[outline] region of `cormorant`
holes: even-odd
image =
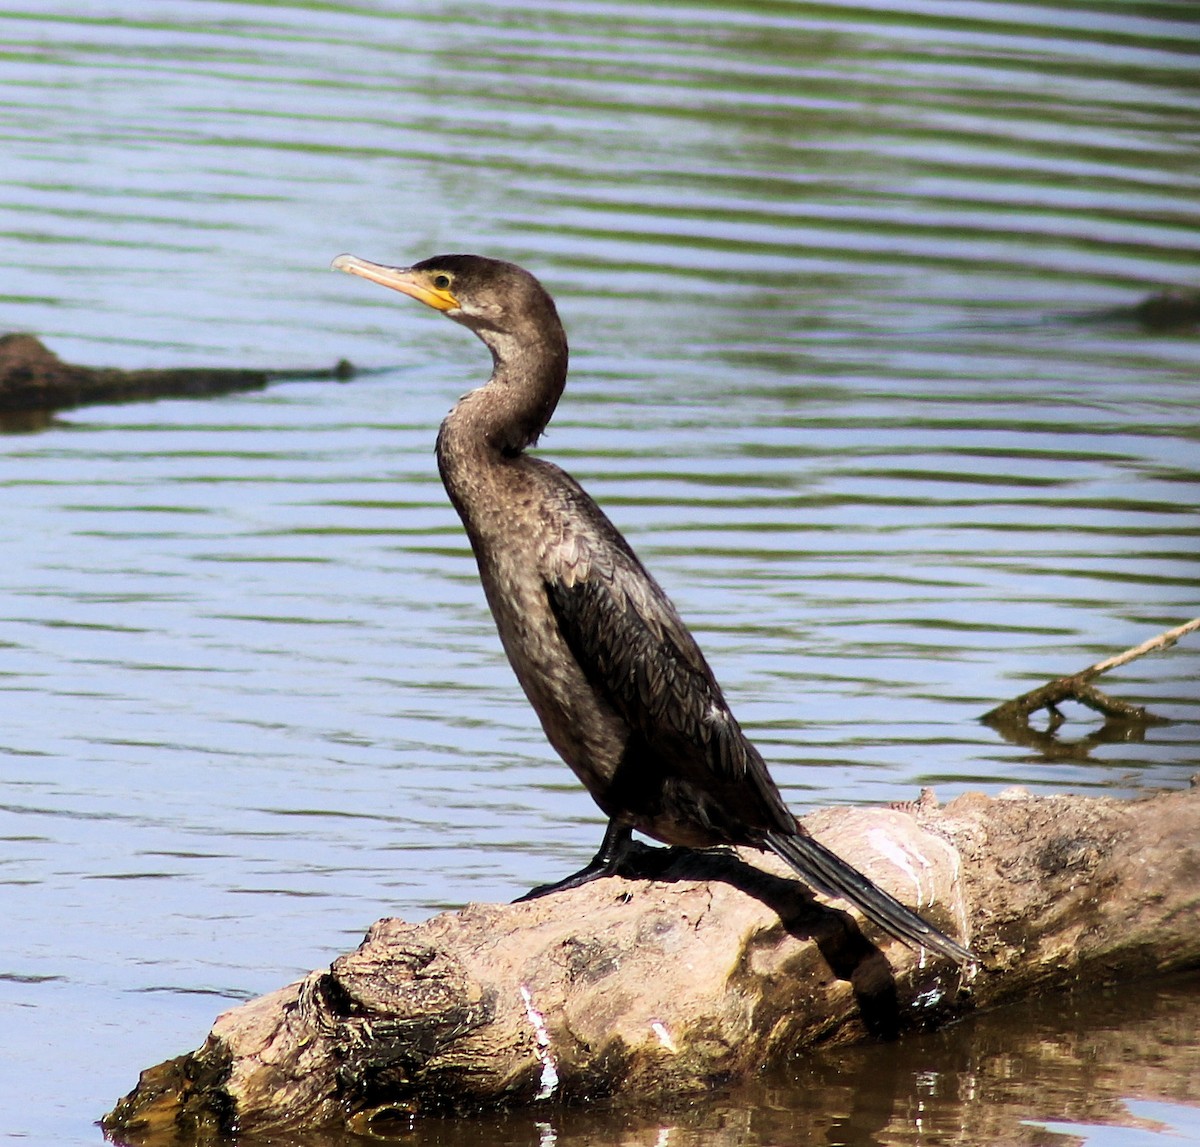
[[[888,934],[966,963],[977,958],[811,837],[788,810],[759,753],[739,727],[701,650],[667,597],[608,518],[572,477],[554,464],[526,453],[546,428],[564,388],[568,365],[568,344],[554,302],[535,277],[515,264],[474,255],[450,253],[400,269],[341,254],[331,266],[414,297],[472,331],[491,351],[494,369],[487,384],[464,395],[441,424],[435,452],[443,483],[464,524],[504,649],[551,743],[609,819],[600,851],[583,870],[555,884],[534,888],[528,898],[615,873],[636,830],[667,844],[697,848],[737,844],[775,852],[814,889],[851,902]]]

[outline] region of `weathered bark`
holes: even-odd
[[[84,367],[63,362],[32,335],[16,333],[0,336],[0,414],[65,409],[89,404],[140,401],[154,398],[210,395],[265,388],[272,381],[306,378],[350,379],[355,374],[354,366],[342,359],[332,369],[274,371],[226,368],[192,368],[129,370]]]
[[[631,1102],[679,1094],[742,1078],[811,1044],[849,1042],[942,1022],[967,1010],[1070,984],[1107,983],[1200,964],[1200,789],[1127,802],[1103,798],[964,795],[941,809],[930,796],[902,809],[832,809],[805,819],[816,836],[983,955],[987,969],[961,970],[884,940],[874,949],[847,913],[820,904],[766,856],[646,849],[639,859],[652,879],[611,879],[525,904],[469,906],[412,926],[394,918],[378,921],[359,949],[301,981],[219,1016],[203,1048],[149,1070],[104,1122],[110,1136],[133,1143],[203,1140],[232,1130],[260,1134],[324,1126],[368,1130],[412,1112],[458,1110],[609,1095]]]

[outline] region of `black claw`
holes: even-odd
[[[601,845],[595,856],[585,867],[557,882],[537,886],[512,902],[524,902],[539,898],[548,894],[582,886],[595,880],[615,875],[632,848],[632,828],[610,821]]]

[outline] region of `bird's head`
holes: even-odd
[[[331,268],[362,277],[412,297],[472,330],[490,344],[492,332],[520,336],[530,323],[544,327],[549,317],[554,326],[559,322],[552,299],[534,276],[515,264],[472,254],[452,254],[435,256],[408,267],[394,267],[344,254],[333,260]]]

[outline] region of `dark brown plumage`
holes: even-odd
[[[343,254],[333,266],[409,294],[471,330],[490,348],[495,366],[488,384],[465,395],[445,419],[437,439],[437,458],[443,482],[467,532],[505,651],[553,747],[577,775],[610,820],[601,849],[586,868],[563,881],[532,890],[530,897],[614,873],[635,829],[667,844],[684,846],[745,845],[774,851],[819,892],[848,899],[890,935],[966,962],[973,954],[905,907],[806,833],[789,812],[759,753],[744,735],[696,642],[668,599],[606,516],[572,477],[553,464],[524,452],[543,432],[561,395],[567,375],[568,346],[553,300],[532,275],[512,264],[472,255],[441,255],[407,268],[391,268]]]

